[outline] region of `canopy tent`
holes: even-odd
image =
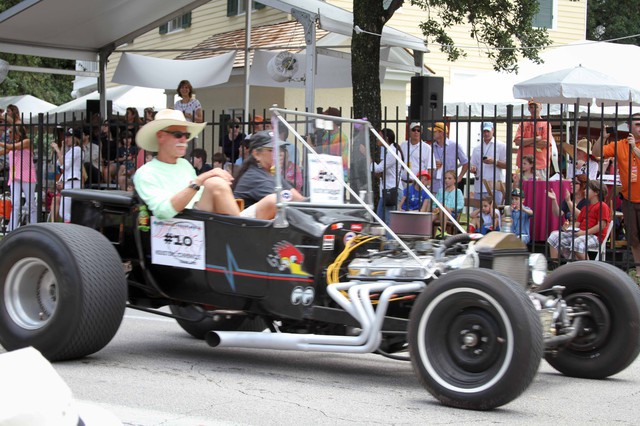
[[[505,116],[507,105],[515,105],[514,114],[519,115],[525,101],[514,97],[512,91],[513,85],[538,75],[581,65],[611,76],[617,81],[637,90],[640,89],[640,83],[633,74],[640,66],[640,46],[602,42],[583,41],[548,49],[541,54],[544,64],[536,64],[528,60],[519,61],[519,73],[489,72],[465,80],[445,88],[443,96],[448,115],[453,115],[457,105],[460,112],[459,116],[470,116],[467,112],[471,108],[471,116],[480,116],[484,105],[485,116],[493,116],[494,107],[497,108],[497,116]],[[610,61],[602,60],[610,57],[625,58],[625,66],[612,66]],[[560,105],[554,104],[551,111],[543,110],[543,115],[556,115],[560,113]],[[613,110],[609,107],[604,112],[613,114]],[[599,109],[591,107],[591,111],[599,113]],[[629,106],[623,104],[627,111]]]
[[[152,107],[157,110],[162,109],[166,107],[166,96],[163,89],[159,89],[129,86],[118,86],[106,89],[106,100],[112,101],[112,113],[117,114],[124,115],[127,107],[135,107],[141,116],[145,107]],[[97,90],[88,94],[61,105],[48,111],[49,115],[57,114],[64,115],[65,120],[75,119],[80,119],[86,112],[87,100],[95,100],[100,99],[100,94]]]
[[[174,89],[178,86],[181,76],[188,75],[190,82],[194,88],[208,87],[222,84],[228,81],[232,70],[236,54],[236,50],[219,55],[203,59],[189,60],[171,60],[127,53],[124,53],[121,57],[112,79],[112,82],[123,84],[153,88]]]
[[[31,95],[20,95],[16,96],[12,96],[0,97],[0,109],[6,109],[8,105],[12,104],[17,106],[24,118],[24,122],[28,122],[30,116],[39,114],[40,113],[44,113],[56,107],[56,105],[45,101]]]
[[[79,60],[100,61],[99,73],[95,75],[88,73],[99,78],[98,88],[105,88],[106,61],[110,53],[118,47],[179,16],[204,4],[210,0],[176,0],[160,2],[156,0],[23,0],[22,2],[0,14],[0,51],[21,54]],[[263,0],[263,4],[293,15],[298,19],[302,19],[309,30],[307,57],[307,76],[304,96],[313,104],[315,49],[315,26],[349,36],[353,35],[353,16],[350,12],[319,0]],[[424,52],[428,51],[421,39],[386,26],[381,36],[382,46],[395,46]],[[101,97],[101,111],[106,110],[106,100]]]

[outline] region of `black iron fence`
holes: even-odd
[[[595,257],[628,269],[633,263],[624,229],[621,188],[631,186],[631,182],[620,182],[619,167],[633,168],[631,163],[622,165],[617,158],[606,159],[593,155],[594,146],[607,129],[609,134],[604,143],[623,143],[632,125],[630,106],[596,111],[590,108],[576,115],[563,106],[546,105],[546,109],[555,113],[547,118],[531,118],[522,107],[508,107],[505,116],[498,116],[496,108],[479,117],[461,118],[467,111],[445,111],[446,118],[443,123],[419,121],[421,139],[430,146],[431,189],[434,194],[444,183],[447,165],[452,165],[463,200],[454,195],[454,204],[464,204],[457,217],[466,229],[484,225],[481,220],[474,225],[474,211],[482,208],[482,199],[489,197],[500,215],[521,215],[523,205],[531,211],[529,228],[520,232],[529,234],[528,243],[532,251],[554,254],[547,241],[550,236],[569,242],[570,257]],[[8,135],[16,126],[5,124],[3,134],[8,146],[0,162],[0,183],[3,196],[0,208],[3,232],[30,221],[60,220],[66,201],[58,196],[67,179],[80,179],[74,184],[91,188],[133,190],[131,179],[135,170],[151,158],[149,153],[141,153],[135,146],[135,134],[143,122],[129,122],[121,115],[102,120],[98,117],[40,115],[22,118],[31,155],[29,161],[11,149],[12,141]],[[269,111],[253,111],[244,120],[242,111],[207,111],[204,118],[208,123],[203,133],[192,143],[188,155],[195,149],[205,150],[208,164],[215,160],[231,163],[225,167],[233,172],[235,163],[248,154],[241,147],[245,135],[269,126]],[[598,208],[598,218],[590,221],[606,223],[595,246],[575,244],[580,234],[572,225],[585,203],[585,193],[600,190],[603,207]],[[380,129],[393,134],[406,162],[411,158],[411,122],[402,111],[384,109]],[[386,168],[387,155],[371,137],[371,157]],[[381,193],[378,188],[388,186],[385,172],[374,175],[374,200],[377,205]],[[82,176],[78,178],[63,169],[65,157],[71,151],[67,164],[82,164]],[[548,152],[527,140],[531,138],[550,141]],[[412,183],[399,170],[401,191]],[[293,125],[300,134],[307,134],[306,122]],[[71,150],[73,142],[65,141],[65,134],[75,138],[80,150]],[[438,141],[438,128],[445,126],[446,142]],[[295,138],[288,136],[295,153],[302,150]],[[489,141],[483,141],[487,129],[492,131]],[[513,205],[513,194],[521,195]],[[53,147],[55,143],[60,149],[60,156]],[[74,159],[75,152],[83,153]]]

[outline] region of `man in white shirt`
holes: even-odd
[[[436,192],[443,187],[444,173],[451,170],[457,173],[457,183],[460,182],[467,172],[469,165],[469,161],[467,156],[463,150],[461,144],[458,144],[447,137],[447,128],[444,122],[436,122],[432,127],[427,129],[432,132],[433,142],[432,146],[433,158],[435,169],[432,174],[432,192]],[[461,166],[460,172],[458,174],[458,166]]]
[[[410,125],[410,132],[409,139],[400,145],[404,160],[413,173],[417,175],[422,170],[428,170],[433,169],[432,162],[432,151],[430,146],[421,139],[422,129],[420,122],[412,122]],[[401,175],[403,180],[407,181],[412,179],[404,170]]]
[[[471,165],[470,169],[471,173],[475,174],[474,195],[474,199],[481,199],[488,194],[487,189],[482,183],[486,180],[491,189],[498,187],[497,182],[505,182],[506,156],[506,144],[494,138],[494,125],[490,122],[482,122],[482,140],[480,144],[474,148],[471,157]],[[500,204],[503,199],[496,199],[496,203]]]

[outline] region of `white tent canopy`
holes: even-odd
[[[16,105],[26,120],[28,120],[31,115],[36,115],[40,113],[44,113],[56,107],[56,105],[30,95],[20,95],[16,96],[12,96],[0,97],[0,108],[5,109],[11,104]]]
[[[118,86],[106,89],[106,99],[112,101],[112,110],[113,114],[124,114],[127,107],[136,107],[141,116],[145,107],[153,107],[157,110],[162,109],[166,107],[166,96],[163,89],[158,89],[129,86]],[[97,90],[93,92],[52,109],[47,113],[52,114],[65,114],[65,119],[72,119],[75,113],[77,119],[86,112],[86,100],[98,100],[101,96]]]
[[[602,42],[594,42],[586,40],[555,48],[548,48],[541,56],[544,64],[536,64],[525,59],[519,63],[519,73],[489,72],[465,80],[444,88],[444,102],[448,115],[453,115],[456,106],[460,106],[460,116],[467,116],[466,110],[471,106],[471,116],[480,116],[482,106],[485,105],[485,116],[493,116],[494,105],[498,110],[497,116],[505,116],[507,105],[515,105],[514,114],[518,116],[525,101],[514,97],[512,89],[515,84],[542,74],[580,65],[584,66],[608,75],[619,82],[637,90],[640,89],[640,82],[635,75],[635,70],[640,69],[640,46]],[[612,66],[610,61],[603,58],[625,58],[625,66]],[[560,113],[558,105],[552,105],[553,110],[548,113],[552,114]],[[543,114],[547,114],[546,109]]]
[[[612,105],[632,102],[636,103],[640,101],[640,90],[635,89],[624,83],[620,83],[614,78],[607,74],[602,73],[580,65],[575,67],[542,74],[514,85],[513,90],[514,97],[522,99],[533,98],[540,102],[558,104],[576,104],[585,105],[589,104],[600,105]]]
[[[167,89],[175,89],[183,76],[188,75],[190,82],[194,88],[200,88],[214,86],[225,83],[229,80],[236,54],[236,50],[220,55],[202,59],[188,60],[173,60],[126,53],[122,55],[114,74],[111,82],[136,86]]]

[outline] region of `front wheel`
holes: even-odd
[[[127,285],[122,262],[117,252],[105,237],[92,229],[72,224],[43,223],[23,226],[7,235],[0,245],[0,344],[9,351],[29,346],[35,347],[50,361],[73,359],[89,355],[102,349],[115,335],[123,318],[127,296]]]
[[[562,295],[567,304],[574,312],[582,315],[582,325],[576,337],[567,346],[545,356],[548,363],[558,371],[569,376],[583,378],[602,379],[620,372],[633,362],[640,352],[640,291],[634,281],[626,274],[616,267],[602,262],[582,261],[567,264],[554,271],[537,291],[542,293],[556,285],[565,287]]]
[[[454,271],[431,283],[419,297],[411,312],[409,327],[409,344],[413,367],[424,387],[435,397],[445,405],[466,409],[487,410],[506,404],[520,395],[530,384],[537,371],[543,352],[542,332],[537,312],[523,288],[509,278],[484,269]]]

